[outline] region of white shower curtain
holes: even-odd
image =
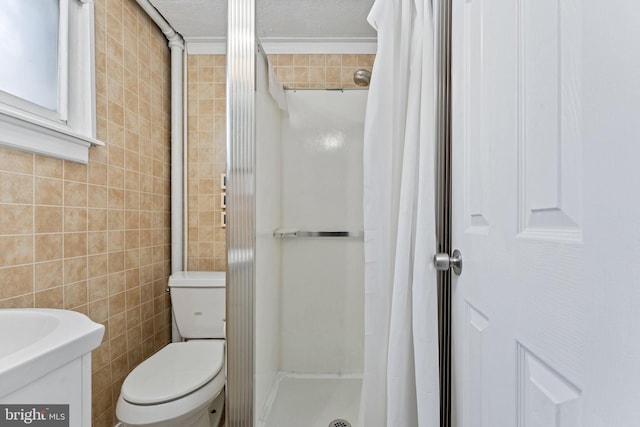
[[[435,235],[435,101],[434,29],[432,0],[376,0],[368,19],[378,32],[378,47],[368,99],[365,128],[364,171],[365,277],[365,349],[363,394],[359,424],[364,427],[437,427],[439,423],[438,328],[436,273],[432,265],[432,258],[436,248]]]

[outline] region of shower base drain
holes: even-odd
[[[348,420],[340,419],[336,419],[330,422],[328,427],[352,427],[350,422],[346,421]]]

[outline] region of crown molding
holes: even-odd
[[[361,38],[307,38],[303,37],[297,38],[284,38],[267,37],[259,39],[267,54],[375,54],[377,49],[377,39],[365,37]]]
[[[375,54],[377,49],[377,43],[376,38],[278,38],[267,37],[259,39],[266,54]],[[226,54],[226,38],[222,37],[189,37],[185,39],[187,53],[192,55],[205,54]]]
[[[196,55],[209,54],[222,55],[226,54],[226,37],[185,37],[186,47],[187,54]]]

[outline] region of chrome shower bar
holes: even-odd
[[[273,232],[274,237],[279,238],[287,238],[310,237],[314,238],[318,237],[323,238],[351,238],[362,239],[364,236],[364,232],[360,231],[314,231],[292,230],[279,229]]]
[[[339,88],[296,88],[284,87],[283,89],[286,91],[296,92],[299,91],[331,91],[336,92],[355,91],[359,91],[368,90],[368,88],[362,87]]]

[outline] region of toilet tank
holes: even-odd
[[[215,338],[224,338],[224,326],[226,302],[226,272],[199,272],[177,272],[172,274],[169,279],[169,286],[173,313],[179,333],[184,338],[192,339]]]

